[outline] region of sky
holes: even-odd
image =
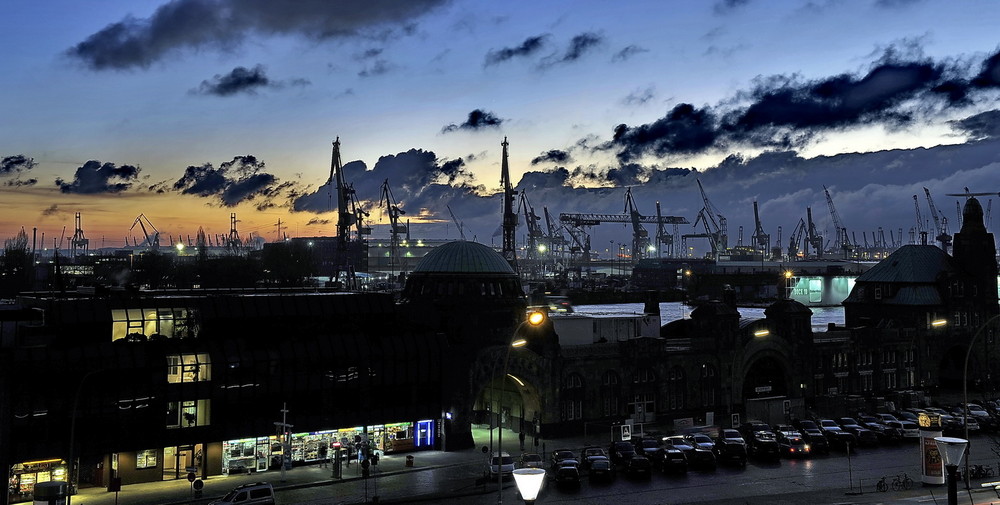
[[[754,233],[753,202],[759,202],[762,225],[775,241],[780,226],[786,238],[809,207],[821,230],[834,228],[823,189],[830,193],[845,227],[860,239],[878,229],[906,235],[916,224],[914,194],[925,226],[931,226],[924,186],[956,230],[958,193],[1000,191],[1000,7],[992,3],[919,0],[518,1],[436,0],[299,0],[105,0],[98,2],[7,0],[0,10],[10,22],[0,36],[4,71],[0,107],[0,236],[13,237],[21,228],[65,249],[78,211],[91,248],[121,246],[128,237],[142,239],[139,216],[165,236],[192,238],[201,227],[210,235],[228,233],[233,212],[241,235],[262,240],[335,235],[336,213],[329,186],[332,142],[338,138],[345,172],[379,237],[388,235],[388,218],[379,197],[386,179],[415,236],[458,238],[449,207],[468,238],[499,246],[501,142],[507,138],[512,181],[538,214],[623,213],[625,189],[631,188],[640,213],[685,217],[693,224],[704,202],[696,182],[729,224],[730,245]],[[594,249],[630,242],[631,231],[622,225],[601,225],[593,230]],[[681,233],[698,233],[692,225],[682,225]]]

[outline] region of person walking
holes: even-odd
[[[320,459],[320,468],[324,468],[328,467],[328,449],[327,444],[324,442],[319,445],[318,450],[318,455]]]

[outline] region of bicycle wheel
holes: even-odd
[[[887,492],[888,490],[888,486],[884,478],[876,483],[876,490],[879,492]]]
[[[905,476],[903,482],[903,488],[906,490],[910,490],[912,486],[912,479],[911,479],[907,476]]]
[[[903,486],[902,482],[898,479],[896,479],[891,483],[891,487],[893,491],[899,491],[901,490]]]

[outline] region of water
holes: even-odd
[[[644,305],[640,303],[621,303],[617,304],[583,305],[574,306],[575,312],[588,315],[607,316],[619,314],[642,314]],[[812,318],[812,328],[814,332],[826,332],[829,323],[835,323],[840,326],[844,326],[844,307],[810,307],[813,313]],[[690,313],[695,308],[680,302],[665,302],[660,304],[661,320],[663,324],[674,320],[690,318]],[[765,317],[764,312],[766,308],[742,307],[737,309],[742,318],[761,319]]]

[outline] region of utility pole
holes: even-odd
[[[283,402],[282,415],[282,422],[274,422],[274,426],[281,428],[282,452],[281,475],[280,479],[283,483],[285,480],[285,474],[286,468],[291,466],[291,434],[290,429],[294,426],[287,423],[287,412],[288,414],[287,404]]]

